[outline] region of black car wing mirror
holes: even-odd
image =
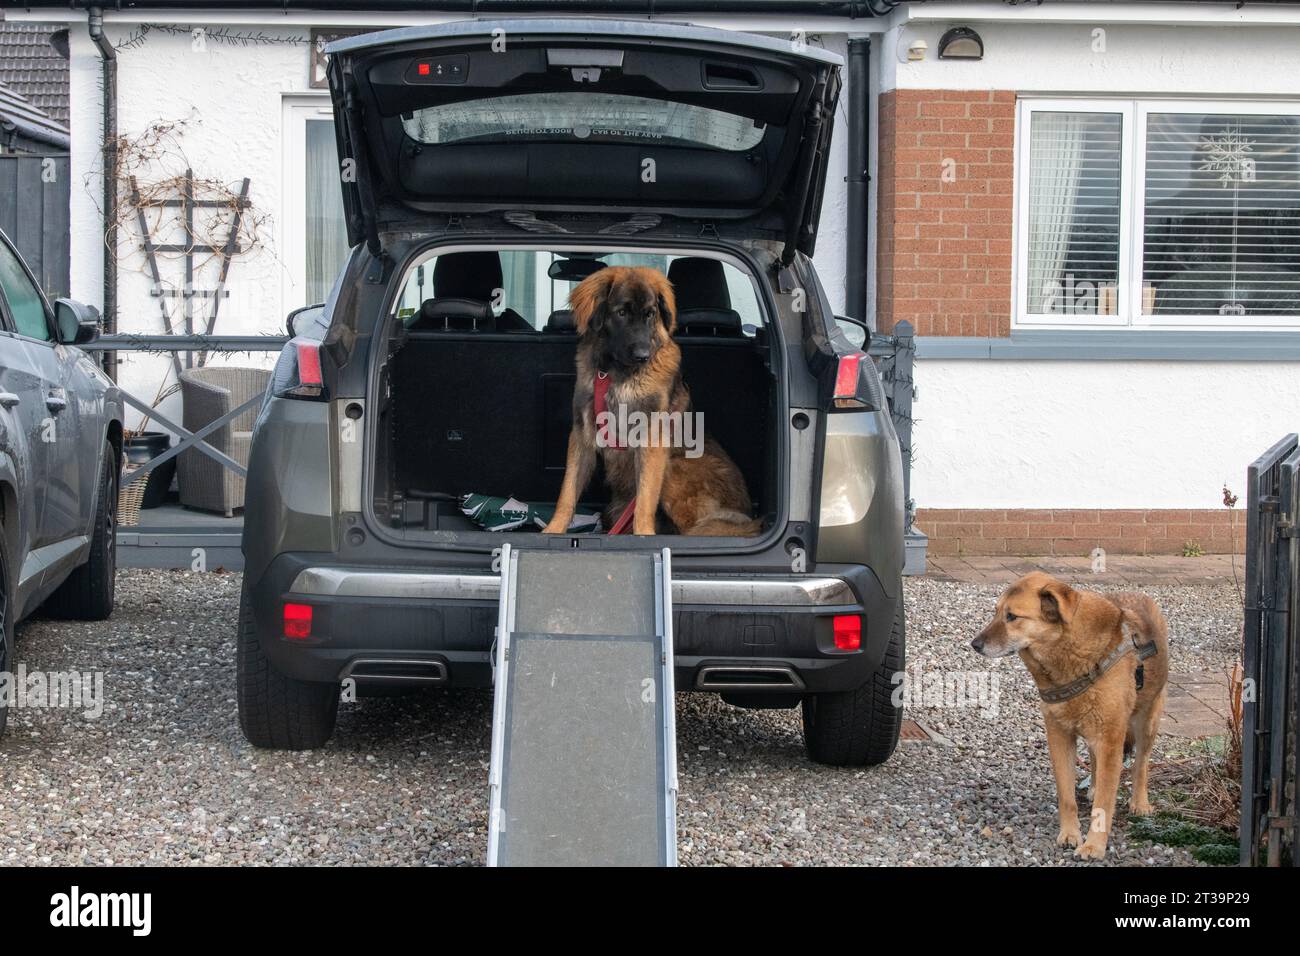
[[[863,321],[853,318],[838,315],[834,317],[839,329],[855,349],[866,351],[869,345],[871,335],[869,326]]]
[[[286,318],[286,331],[290,337],[295,337],[298,333],[296,330],[296,324],[305,313],[323,310],[325,304],[319,303],[301,307],[290,312]]]
[[[99,336],[101,329],[101,319],[98,310],[90,305],[66,298],[60,298],[55,301],[55,321],[57,337],[60,344],[81,346],[92,342]]]

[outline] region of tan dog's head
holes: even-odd
[[[1008,588],[999,598],[995,615],[972,642],[972,648],[987,657],[1002,657],[1021,651],[1035,644],[1055,640],[1068,630],[1079,606],[1080,594],[1068,585],[1042,572],[1035,572],[1023,577]]]
[[[675,331],[676,309],[672,286],[661,272],[647,267],[611,267],[604,268],[585,279],[569,295],[579,336],[594,338],[597,357],[633,371],[649,362]]]

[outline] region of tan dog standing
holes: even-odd
[[[1158,607],[1148,596],[1131,592],[1100,594],[1077,590],[1046,574],[1037,571],[1018,580],[1000,597],[995,616],[971,644],[974,649],[989,658],[1018,653],[1038,686],[1058,795],[1060,826],[1057,844],[1078,847],[1075,856],[1093,860],[1103,858],[1114,817],[1118,786],[1126,748],[1133,748],[1131,813],[1142,816],[1151,812],[1147,791],[1148,762],[1164,707],[1168,669],[1168,627]],[[1081,736],[1089,747],[1093,787],[1092,818],[1087,839],[1082,844],[1076,799],[1076,747]]]

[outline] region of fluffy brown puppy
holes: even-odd
[[[751,501],[738,468],[717,443],[703,435],[690,456],[682,441],[691,411],[690,397],[680,372],[680,351],[672,336],[677,322],[672,286],[661,272],[647,267],[605,267],[578,284],[569,297],[579,336],[576,358],[577,378],[564,479],[555,514],[545,533],[565,533],[580,497],[589,483],[599,454],[613,494],[606,524],[615,528],[630,502],[636,501],[630,530],[639,535],[656,534],[656,518],[661,508],[676,533],[694,535],[753,536],[762,524],[751,516]],[[597,428],[598,405],[600,414],[617,415],[677,413],[657,419],[668,426],[621,447],[611,447],[611,431]]]
[[[1060,827],[1057,844],[1077,847],[1077,858],[1102,859],[1114,819],[1118,785],[1126,749],[1134,750],[1130,812],[1138,816],[1151,813],[1147,790],[1148,763],[1164,707],[1168,669],[1168,625],[1154,602],[1144,594],[1130,592],[1100,594],[1077,590],[1046,574],[1037,571],[1020,579],[1001,595],[994,617],[971,644],[983,656],[998,657],[1018,652],[1038,687],[1058,796]],[[1093,789],[1091,824],[1087,838],[1082,844],[1076,799],[1076,745],[1082,736],[1090,752]]]

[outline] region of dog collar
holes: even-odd
[[[1140,646],[1133,637],[1128,641],[1122,641],[1107,658],[1095,666],[1085,675],[1065,684],[1039,691],[1042,701],[1050,703],[1058,703],[1070,700],[1085,692],[1124,657],[1130,653],[1136,653],[1139,661],[1137,680],[1138,690],[1142,687],[1143,679],[1141,662],[1157,653],[1158,648],[1154,641]]]

